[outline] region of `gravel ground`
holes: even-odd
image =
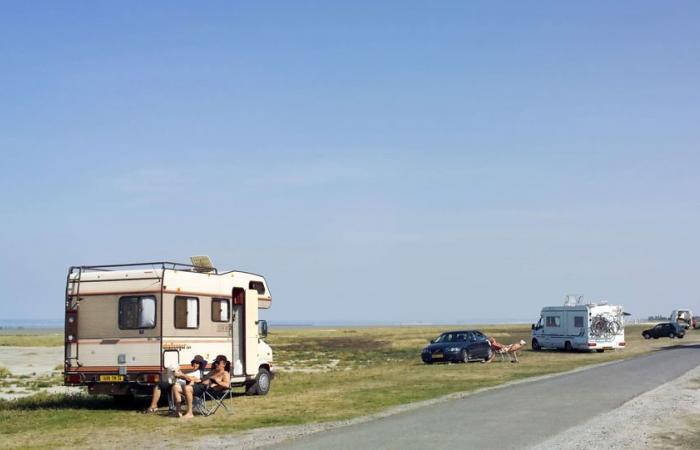
[[[551,449],[570,450],[585,450],[593,448],[605,448],[611,450],[620,450],[662,448],[699,448],[700,442],[693,446],[666,440],[661,436],[670,434],[680,436],[694,430],[694,426],[690,420],[700,416],[700,366],[678,378],[631,400],[614,410],[596,417],[580,425],[563,432],[530,449],[533,450],[547,450]]]

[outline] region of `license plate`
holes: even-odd
[[[119,382],[123,381],[123,376],[121,375],[100,375],[99,377],[99,381],[102,382]]]

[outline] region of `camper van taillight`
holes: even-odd
[[[78,319],[77,310],[66,310],[65,328],[65,332],[66,342],[70,343],[74,343],[77,339],[77,329],[78,331],[77,323]]]
[[[620,347],[624,347],[626,343],[625,342],[621,342],[618,344]]]
[[[145,374],[138,376],[137,381],[143,383],[158,383],[160,380],[160,376],[157,374]]]
[[[596,347],[597,343],[596,345],[596,342],[588,342],[588,347]]]
[[[81,378],[80,374],[76,373],[71,373],[73,374],[66,374],[65,377],[65,383],[68,384],[80,384],[81,380]]]

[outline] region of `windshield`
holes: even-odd
[[[457,342],[464,342],[468,339],[466,333],[460,332],[462,333],[444,333],[437,338],[434,342],[436,343]]]

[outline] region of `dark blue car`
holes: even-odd
[[[427,364],[440,361],[451,362],[468,362],[474,360],[488,361],[492,355],[491,347],[487,337],[479,331],[473,330],[464,330],[462,331],[451,331],[443,333],[422,350],[421,357],[423,362]]]

